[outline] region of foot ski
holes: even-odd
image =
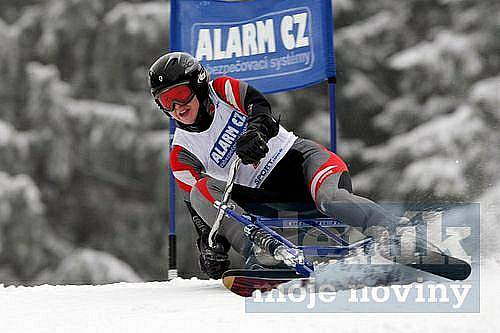
[[[292,270],[274,269],[253,270],[249,269],[227,270],[222,277],[224,286],[235,294],[245,297],[251,297],[253,292],[256,290],[263,292],[270,291],[282,284],[292,281],[300,281],[307,282],[311,279],[303,277]],[[405,266],[442,277],[449,280],[464,280],[471,274],[471,266],[466,261],[435,252],[429,251],[423,262],[417,263],[399,263]],[[381,265],[377,269],[376,264],[368,265],[365,269],[371,269],[376,271],[382,268],[386,270],[385,274],[389,274],[391,265]],[[362,275],[374,273],[367,270]]]
[[[421,261],[417,263],[401,263],[404,265],[451,280],[465,280],[471,274],[471,265],[463,260],[433,251],[428,251],[427,255],[423,257],[420,257]]]
[[[224,273],[222,277],[223,283],[225,287],[234,293],[243,297],[251,297],[253,292],[256,290],[263,292],[269,291],[284,283],[292,281],[307,281],[310,279],[298,275],[295,271],[289,270],[276,270],[272,269],[256,270],[243,269],[239,270],[229,270]]]

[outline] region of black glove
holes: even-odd
[[[279,121],[274,120],[269,114],[259,114],[253,115],[248,118],[248,127],[246,132],[239,137],[236,143],[236,152],[242,161],[243,164],[255,164],[265,157],[269,150],[267,143],[270,139],[278,134],[279,130]]]
[[[253,164],[259,162],[268,153],[269,149],[267,145],[267,141],[262,133],[256,130],[248,130],[240,136],[237,141],[236,146],[236,152],[238,156],[241,159],[243,164]]]
[[[197,241],[198,248],[200,252],[199,261],[200,269],[213,279],[220,279],[223,273],[229,268],[230,264],[227,253],[230,248],[229,242],[224,238],[218,235],[217,235],[212,248],[208,243],[208,233],[204,233]]]
[[[188,209],[192,217],[192,221],[198,235],[197,244],[200,253],[199,260],[200,269],[207,274],[210,278],[217,279],[221,278],[222,274],[229,268],[230,262],[227,253],[230,248],[230,243],[223,237],[219,235],[215,236],[214,245],[213,249],[209,246],[208,239],[211,229],[201,218],[192,207],[189,201],[185,201]]]

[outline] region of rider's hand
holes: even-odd
[[[225,271],[229,269],[230,263],[227,253],[230,248],[229,242],[224,238],[218,235],[216,237],[212,248],[208,243],[208,233],[204,233],[197,241],[198,248],[200,252],[199,263],[201,270],[207,274],[211,279],[219,279]]]
[[[254,164],[260,161],[268,153],[269,149],[264,135],[260,132],[256,130],[248,130],[241,135],[238,139],[236,143],[236,153],[241,160],[243,164]]]

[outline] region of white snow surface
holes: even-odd
[[[468,332],[498,332],[500,325],[498,314],[500,307],[500,285],[497,280],[500,275],[500,261],[486,258],[482,263],[481,276],[481,313],[420,313],[416,314],[384,313],[347,313],[257,314],[245,313],[245,300],[224,289],[220,281],[191,279],[191,280],[178,279],[168,282],[134,283],[122,283],[98,286],[72,286],[0,287],[0,332],[181,332],[261,332],[265,331],[280,332],[322,332],[326,331],[343,332],[406,332]]]

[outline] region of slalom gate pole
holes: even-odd
[[[175,198],[175,179],[169,163],[167,163],[169,172],[169,235],[168,244],[169,266],[167,276],[168,280],[175,279],[178,275],[176,260],[176,221]],[[178,47],[179,43],[177,27],[175,24],[170,30],[170,51],[179,51]],[[169,126],[169,148],[171,153],[173,146],[173,141],[176,125],[174,119],[170,117]],[[170,22],[172,21],[173,17],[177,11],[177,1],[174,0],[170,2]]]
[[[168,165],[169,175],[169,238],[168,240],[169,264],[167,276],[168,280],[175,279],[178,275],[176,260],[176,221],[175,198],[175,179],[172,170]],[[175,122],[171,118],[170,122],[169,141],[170,152],[172,151],[172,147],[174,134],[176,126],[175,127]]]
[[[332,152],[336,153],[337,149],[337,141],[336,118],[336,102],[335,91],[336,77],[329,77],[328,80],[329,99],[330,113],[330,148]]]

